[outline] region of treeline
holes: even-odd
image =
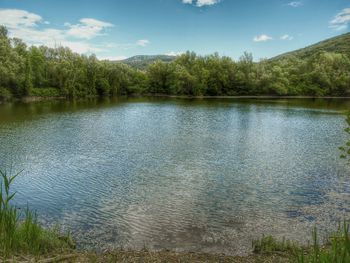
[[[148,81],[148,88],[151,93],[161,93],[177,95],[212,96],[237,95],[297,95],[320,96],[343,96],[350,93],[350,60],[348,56],[342,54],[322,52],[314,55],[306,59],[299,59],[295,56],[291,56],[278,60],[263,60],[258,63],[254,63],[252,55],[247,53],[242,56],[238,62],[234,62],[230,57],[221,57],[217,54],[203,57],[198,56],[194,53],[187,52],[187,53],[179,57],[172,63],[167,63],[157,62],[150,65],[146,73]]]
[[[8,33],[5,27],[0,27],[0,99],[8,99],[12,97],[35,96],[62,96],[66,97],[111,96],[138,94],[156,94],[204,96],[247,95],[298,95],[321,96],[343,96],[350,93],[350,58],[344,54],[321,52],[312,55],[307,58],[300,59],[292,55],[274,60],[265,60],[255,63],[251,54],[246,53],[236,62],[228,57],[221,57],[217,54],[206,56],[199,56],[192,52],[188,52],[178,57],[171,63],[158,61],[152,64],[144,71],[138,70],[122,63],[100,61],[94,56],[79,55],[64,47],[50,48],[44,46],[38,47],[33,46],[27,47],[25,43],[19,39],[8,37]]]
[[[56,48],[50,48],[43,46],[37,47],[35,46],[27,47],[25,43],[19,39],[15,38],[10,39],[7,34],[8,33],[5,27],[0,27],[0,98],[4,99],[8,99],[12,97],[35,96],[62,96],[66,97],[109,96],[122,95],[136,92],[141,88],[141,84],[145,82],[145,74],[135,70],[124,64],[118,63],[112,63],[105,61],[99,61],[94,55],[90,56],[80,55],[71,51],[69,48],[60,47]]]

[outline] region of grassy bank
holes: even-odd
[[[253,241],[253,245],[254,253],[259,254],[271,255],[272,254],[283,255],[289,258],[291,262],[306,263],[346,263],[350,262],[350,240],[349,223],[345,221],[340,225],[337,232],[333,234],[322,244],[319,241],[316,227],[312,232],[312,244],[305,247],[299,245],[299,244],[284,240],[280,241],[271,236],[264,237],[259,240]]]

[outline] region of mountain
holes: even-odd
[[[176,56],[162,55],[137,55],[139,56],[134,56],[121,61],[120,62],[124,63],[133,67],[141,70],[145,70],[149,65],[159,60],[163,62],[173,62],[171,61],[175,60]]]
[[[270,61],[274,61],[294,56],[300,59],[304,59],[321,52],[332,52],[345,54],[350,57],[350,32],[342,35],[331,38],[309,46],[307,47],[290,52],[285,53],[269,59]],[[175,60],[177,56],[161,55],[138,55],[119,61],[137,69],[144,70],[151,64],[159,60],[163,62],[171,62]]]
[[[320,42],[301,49],[286,53],[280,55],[272,58],[269,60],[277,60],[287,58],[293,56],[298,57],[296,58],[304,59],[316,54],[323,52],[331,52],[344,54],[349,56],[350,58],[350,33],[347,33],[342,35],[331,38]]]

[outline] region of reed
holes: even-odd
[[[289,241],[290,240],[282,239],[281,241],[270,235],[268,236],[264,236],[260,239],[252,241],[253,252],[257,254],[283,254],[287,256],[292,255],[297,255],[300,249],[299,245],[297,243]]]
[[[19,174],[10,177],[6,172],[0,170],[0,256],[2,259],[21,254],[32,255],[42,255],[50,253],[67,251],[72,248],[74,244],[69,235],[62,236],[58,229],[44,229],[39,223],[36,213],[32,211],[27,207],[23,213],[18,208],[12,204],[14,198],[16,193],[11,191],[11,187],[15,179]]]
[[[346,263],[350,262],[350,254],[349,223],[345,221],[342,225],[340,225],[337,232],[328,239],[328,243],[323,246],[320,245],[318,240],[317,229],[315,228],[312,233],[313,239],[313,245],[308,249],[302,249],[297,256],[297,262],[300,263]]]
[[[337,232],[330,236],[325,244],[320,245],[316,226],[312,232],[312,245],[310,246],[304,247],[292,242],[284,240],[280,241],[271,236],[262,237],[261,239],[253,241],[253,251],[257,254],[276,254],[291,258],[291,262],[306,263],[350,263],[350,240],[349,223],[345,221],[339,225]]]

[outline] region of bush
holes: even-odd
[[[0,88],[0,101],[3,100],[5,101],[10,99],[12,98],[12,94],[11,93],[8,89],[1,87]]]
[[[34,88],[32,89],[31,90],[31,94],[32,96],[45,97],[59,97],[61,95],[59,90],[55,88]]]

